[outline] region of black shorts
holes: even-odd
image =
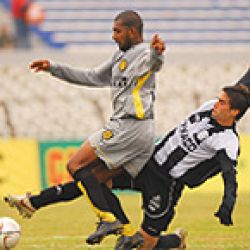
[[[148,162],[148,163],[143,172],[141,173],[139,182],[142,191],[143,199],[144,216],[143,221],[141,226],[143,230],[152,236],[158,236],[161,232],[166,230],[173,218],[175,213],[174,209],[183,191],[184,185],[177,180],[174,179],[152,160]]]
[[[174,215],[174,209],[181,195],[182,191],[184,187],[183,184],[169,176],[167,173],[152,160],[150,160],[138,176],[134,180],[128,175],[123,175],[114,179],[114,188],[123,189],[133,189],[142,192],[143,202],[144,216],[143,221],[141,226],[143,230],[152,236],[158,236],[163,231],[167,229]]]
[[[130,174],[129,174],[125,171],[122,172],[122,173],[112,178],[112,189],[117,190],[137,190],[137,188],[135,186],[135,179],[132,178]],[[138,191],[140,191],[139,189]]]
[[[174,208],[178,201],[181,196],[182,191],[184,187],[180,181],[175,180],[171,177],[168,174],[164,169],[156,164],[154,160],[150,160],[137,177],[133,179],[128,175],[123,175],[116,178],[115,177],[114,186],[119,189],[131,189],[141,191],[143,200],[143,208],[144,212],[143,221],[141,226],[143,230],[152,236],[158,236],[163,231],[165,231],[173,218],[175,213]]]

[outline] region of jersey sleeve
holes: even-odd
[[[222,175],[224,186],[224,193],[222,202],[221,206],[227,207],[226,208],[230,211],[232,211],[236,202],[237,192],[237,184],[236,173],[237,175],[236,166],[236,161],[231,160],[227,155],[227,154],[224,150],[220,150],[217,154],[221,170],[222,170]]]
[[[232,160],[233,161],[237,161],[237,159],[239,152],[239,142],[238,138],[234,132],[233,133],[231,129],[229,129],[217,134],[209,141],[210,147],[214,150],[218,152],[220,151],[224,151],[228,158]]]
[[[159,71],[161,68],[164,62],[164,55],[162,54],[158,54],[155,49],[151,48],[150,50],[149,65],[151,65],[152,69],[155,71]]]
[[[151,48],[147,47],[137,57],[132,63],[130,68],[127,72],[126,78],[127,77],[129,81],[137,80],[139,78],[146,75],[149,77],[153,72],[160,70],[164,61],[164,59],[163,55],[158,55],[155,51],[154,49],[149,49]]]
[[[67,81],[67,82],[79,85],[88,86],[99,87],[110,86],[111,82],[112,70],[112,59],[110,59],[99,66],[91,70],[85,69],[87,70],[83,70],[77,69],[64,65],[52,63],[49,72],[54,76],[60,79]]]

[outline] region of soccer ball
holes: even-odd
[[[20,239],[20,226],[14,219],[7,217],[1,217],[0,220],[0,249],[3,250],[7,250],[11,248],[14,248],[18,243]]]

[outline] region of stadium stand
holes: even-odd
[[[11,136],[43,139],[75,139],[84,138],[101,127],[109,116],[111,112],[109,89],[98,89],[73,87],[44,73],[38,74],[32,73],[28,68],[29,62],[35,58],[49,58],[83,68],[95,65],[102,61],[110,51],[101,52],[95,59],[95,48],[86,50],[81,54],[55,52],[49,51],[32,51],[28,53],[1,53],[0,68],[0,103],[5,103],[0,108],[0,137],[7,137]],[[156,131],[159,136],[172,128],[195,108],[205,101],[215,97],[221,87],[236,82],[249,65],[250,51],[245,49],[237,50],[227,49],[224,53],[208,49],[195,49],[170,50],[167,54],[166,63],[158,76],[156,107]],[[239,128],[242,133],[250,133],[250,113],[240,121]]]
[[[111,35],[111,27],[112,21],[115,15],[122,10],[127,9],[133,9],[139,12],[143,17],[145,21],[145,37],[148,41],[154,32],[159,32],[168,42],[168,44],[193,45],[233,45],[245,45],[250,43],[250,0],[206,0],[200,1],[186,0],[182,1],[168,0],[150,0],[146,1],[138,0],[129,1],[117,0],[93,0],[89,1],[75,0],[37,0],[44,8],[46,12],[46,19],[42,26],[32,28],[46,43],[55,48],[96,45],[97,46],[108,46],[112,44]],[[9,4],[9,0],[0,0],[8,8]]]
[[[146,1],[138,0],[129,1],[117,0],[85,0],[35,0],[43,6],[46,11],[46,20],[41,26],[32,28],[51,48],[66,48],[62,50],[52,50],[47,51],[37,45],[28,53],[20,51],[1,52],[0,61],[0,137],[7,137],[11,136],[44,139],[77,139],[85,137],[100,128],[110,114],[111,110],[109,90],[71,87],[45,74],[34,74],[29,71],[27,66],[33,59],[42,58],[48,58],[80,67],[92,67],[110,55],[115,47],[111,38],[112,19],[120,11],[126,9],[134,9],[143,15],[145,22],[145,37],[148,41],[154,32],[159,32],[167,42],[166,63],[159,75],[158,94],[156,101],[156,130],[159,136],[170,129],[186,115],[204,101],[213,97],[223,85],[230,84],[237,80],[249,66],[250,50],[250,0],[207,0],[199,1],[185,0],[181,1],[169,0],[150,0]],[[0,21],[6,21],[8,14],[9,0],[0,0]],[[240,123],[240,132],[250,133],[250,118],[248,114]]]

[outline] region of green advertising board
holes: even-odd
[[[64,183],[68,181],[73,180],[72,179],[67,171],[66,164],[70,158],[76,151],[82,143],[82,141],[73,140],[71,141],[43,141],[39,142],[40,160],[41,183],[42,189],[52,185],[56,185],[60,183]]]

